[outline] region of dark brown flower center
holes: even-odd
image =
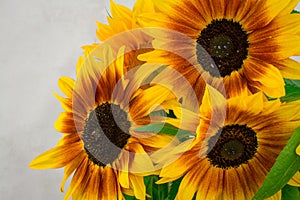
[[[91,111],[85,125],[84,132],[81,138],[84,144],[85,151],[86,151],[90,160],[94,163],[100,166],[105,166],[114,162],[118,157],[120,153],[123,148],[127,143],[128,139],[130,138],[129,131],[131,124],[128,120],[128,116],[126,112],[121,109],[119,105],[108,103],[103,103],[95,109]]]
[[[232,71],[236,71],[240,69],[243,65],[243,61],[247,58],[249,45],[247,32],[243,28],[239,23],[232,20],[224,19],[218,20],[213,20],[206,28],[202,30],[197,40],[197,50],[196,48],[198,63],[200,63],[205,70],[209,72],[212,76],[216,77],[230,75]],[[209,53],[217,67],[211,63],[209,59],[205,59],[203,48]]]
[[[248,160],[252,159],[256,152],[258,145],[256,134],[252,129],[245,125],[233,124],[235,125],[228,125],[219,130],[217,134],[209,140],[209,146],[210,152],[206,155],[212,165],[219,168],[226,169],[233,167],[237,167],[243,164],[247,164]]]

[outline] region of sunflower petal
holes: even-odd
[[[133,99],[130,104],[130,111],[132,119],[134,120],[141,116],[145,116],[149,114],[154,108],[155,106],[159,106],[160,105],[165,101],[167,97],[171,97],[172,92],[171,92],[170,88],[166,88],[160,85],[156,85],[146,89],[138,96]]]
[[[299,0],[287,0],[287,2],[289,2],[286,6],[281,12],[280,15],[287,15],[291,13],[293,9],[295,9],[297,5],[298,3],[299,5]]]
[[[133,12],[135,15],[140,14],[151,12],[154,12],[155,11],[153,2],[152,1],[144,0],[137,0],[134,5],[133,10]]]
[[[83,124],[79,124],[79,122],[75,124],[74,117],[73,119],[73,114],[68,112],[64,112],[60,114],[59,117],[56,121],[54,125],[55,129],[60,132],[65,133],[75,133],[79,132],[83,130]]]
[[[95,165],[92,173],[91,174],[90,178],[88,182],[86,194],[87,194],[86,199],[91,200],[96,200],[100,199],[100,187],[101,167]]]
[[[71,98],[73,93],[73,90],[75,82],[74,80],[68,77],[61,77],[58,82],[58,85],[61,90],[67,97]]]
[[[102,180],[102,192],[101,199],[116,199],[117,195],[116,181],[116,177],[115,176],[114,171],[110,166],[106,166],[103,171]]]
[[[124,188],[129,188],[129,176],[128,171],[129,173],[128,169],[129,171],[128,167],[129,163],[129,152],[123,152],[122,157],[121,155],[120,165],[120,169],[116,169],[119,170],[119,179],[120,185]]]
[[[203,98],[202,106],[200,106],[200,117],[208,119],[215,124],[219,124],[219,125],[223,124],[225,118],[226,110],[226,101],[224,96],[218,91],[212,87],[208,85],[207,84],[206,89]]]
[[[75,159],[74,157],[74,160],[68,164],[66,166],[64,170],[64,177],[61,184],[60,188],[61,192],[64,192],[64,186],[66,181],[71,175],[78,167],[82,161],[83,161],[85,156],[86,156],[85,152],[82,151]]]
[[[74,175],[70,184],[70,186],[65,196],[64,195],[64,200],[68,200],[73,193],[75,192],[78,187],[84,183],[82,182],[87,182],[88,177],[86,177],[86,173],[89,169],[89,162],[86,158],[83,163],[79,166],[74,174]],[[82,195],[81,193],[80,195]]]
[[[182,176],[183,175],[191,168],[196,164],[199,159],[198,157],[191,154],[187,155],[184,155],[178,158],[176,161],[165,167],[161,170],[160,177],[164,177],[162,179],[157,182],[160,183],[166,183],[165,178],[170,178],[174,180],[175,180]]]
[[[285,94],[284,85],[284,81],[282,76],[280,72],[277,68],[272,65],[256,59],[249,59],[244,65],[244,74],[254,87],[258,88],[266,93],[268,96],[273,97],[277,97],[284,96]]]
[[[137,199],[145,199],[146,195],[146,188],[144,184],[144,180],[143,176],[140,176],[130,175],[130,181],[133,188],[135,197],[137,197]]]
[[[149,175],[155,171],[153,164],[148,154],[146,153],[141,145],[137,143],[132,143],[131,142],[130,147],[134,153],[131,153],[130,156],[131,163],[130,165],[129,172],[132,173],[144,175]]]
[[[199,176],[199,171],[197,170],[202,170],[204,169],[199,169],[199,167],[194,167],[196,168],[192,168],[184,177],[182,181],[178,190],[177,197],[175,198],[181,199],[190,200],[193,198],[194,194],[197,190],[199,186],[200,179],[198,178]]]
[[[117,4],[112,0],[110,0],[110,2],[111,8],[110,6],[111,13],[113,18],[120,19],[130,22],[132,21],[132,11],[128,8],[122,5]]]
[[[273,65],[278,68],[281,72],[283,77],[289,79],[300,79],[300,64],[299,62],[289,58],[290,59],[286,59],[278,61],[275,63]]]
[[[300,187],[300,172],[297,172],[287,184],[292,185],[290,186]]]
[[[272,196],[266,199],[267,200],[281,200],[282,194],[281,190]]]
[[[61,97],[61,96],[55,93],[52,94],[60,101],[62,106],[64,110],[68,112],[72,112],[72,100],[68,98]]]
[[[300,157],[300,145],[298,145],[298,147],[296,148],[296,152]]]
[[[58,146],[54,148],[43,153],[35,158],[30,164],[30,168],[37,169],[58,168],[64,167],[65,166],[69,163],[80,153],[82,149],[82,145],[81,142],[76,142],[78,143],[71,144],[67,146]]]

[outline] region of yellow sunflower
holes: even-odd
[[[254,95],[231,98],[226,100],[221,94],[208,85],[203,98],[203,103],[200,108],[200,115],[194,115],[192,114],[185,119],[184,128],[192,132],[196,132],[196,137],[187,141],[190,145],[187,151],[182,151],[182,155],[176,159],[181,150],[176,147],[169,154],[167,159],[157,152],[153,154],[153,160],[164,166],[160,174],[161,178],[158,183],[163,183],[175,180],[184,175],[178,191],[177,199],[184,200],[192,199],[195,194],[197,200],[215,199],[242,200],[250,200],[261,186],[267,174],[270,170],[277,157],[286,144],[294,130],[300,126],[300,101],[296,101],[291,103],[281,104],[279,100],[266,102],[261,91]],[[272,199],[277,199],[281,196],[278,192]],[[180,126],[177,124],[173,121],[173,125]],[[176,160],[173,162],[169,162],[169,160]]]
[[[300,79],[300,63],[293,60],[289,57],[300,55],[300,15],[290,14],[300,0],[288,0],[284,1],[274,0],[217,0],[213,1],[205,0],[152,0],[157,13],[146,13],[139,16],[138,23],[141,27],[153,27],[153,31],[148,31],[155,39],[153,43],[154,51],[139,56],[138,58],[150,62],[158,62],[169,65],[185,75],[195,87],[202,88],[202,94],[204,90],[203,81],[222,91],[222,86],[225,86],[226,96],[231,97],[239,95],[243,92],[249,94],[261,91],[271,97],[279,97],[285,94],[283,78]],[[154,28],[163,28],[167,30]]]
[[[72,181],[64,199],[86,199],[92,200],[105,199],[123,199],[122,191],[139,199],[145,199],[146,194],[143,176],[154,173],[155,169],[145,149],[153,149],[160,148],[171,141],[171,137],[142,133],[136,133],[133,129],[141,125],[149,124],[151,120],[147,114],[169,98],[173,98],[171,92],[162,86],[155,85],[144,90],[138,89],[141,83],[151,72],[147,66],[128,73],[124,69],[124,48],[119,49],[119,55],[116,60],[111,49],[103,44],[94,49],[97,56],[92,52],[85,60],[77,73],[77,81],[63,76],[59,81],[59,87],[67,97],[65,98],[55,94],[65,110],[59,117],[55,125],[56,130],[63,133],[63,137],[53,149],[49,150],[38,156],[29,164],[32,169],[64,168],[64,176],[61,186],[63,192],[66,180],[73,174]]]
[[[98,29],[97,30],[97,36],[100,41],[105,41],[110,44],[113,49],[117,51],[121,46],[126,45],[125,54],[125,66],[131,69],[136,66],[143,64],[144,62],[137,59],[137,56],[142,53],[148,52],[152,50],[152,43],[153,38],[137,28],[136,17],[142,13],[155,12],[152,1],[145,0],[137,0],[134,6],[133,10],[131,10],[125,6],[114,3],[114,1],[110,0],[110,8],[111,14],[107,17],[108,25],[103,23],[97,22]]]

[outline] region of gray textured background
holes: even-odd
[[[78,58],[81,54],[80,46],[98,41],[95,34],[96,27],[95,20],[105,22],[106,10],[109,6],[109,0],[29,0],[25,1],[17,0],[0,0],[0,87],[1,91],[0,122],[0,199],[18,200],[16,199],[33,200],[43,199],[48,200],[55,200],[62,199],[64,194],[59,192],[59,188],[63,175],[63,169],[38,171],[29,169],[27,164],[36,156],[42,152],[53,147],[62,136],[54,130],[53,125],[62,109],[58,101],[52,96],[52,92],[59,92],[57,81],[61,75],[74,77],[75,67]],[[128,6],[132,6],[134,0],[117,1]]]

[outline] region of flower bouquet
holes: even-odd
[[[67,179],[73,176],[63,199],[84,200],[144,199],[165,200],[218,200],[281,199],[286,200],[299,199],[300,173],[300,74],[300,64],[293,56],[300,56],[300,15],[294,10],[299,0],[214,0],[137,0],[132,10],[111,0],[106,24],[97,22],[97,36],[100,42],[83,47],[84,53],[79,59],[76,68],[76,79],[61,77],[57,83],[65,96],[53,95],[62,103],[63,110],[55,124],[55,129],[62,134],[62,138],[55,147],[36,157],[29,165],[34,169],[65,168],[61,187],[63,193]]]

